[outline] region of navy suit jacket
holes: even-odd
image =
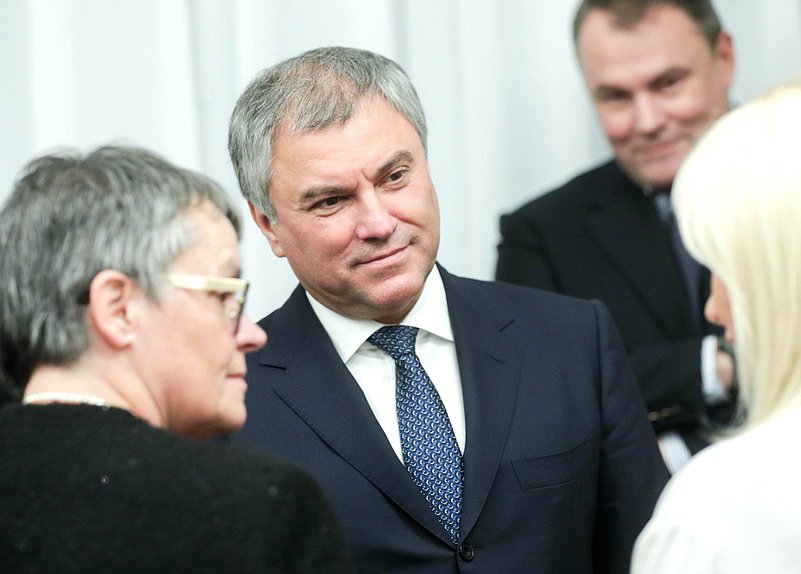
[[[460,544],[454,546],[394,452],[363,395],[299,287],[284,305],[259,323],[270,334],[267,346],[248,357],[248,421],[234,440],[299,463],[318,478],[338,514],[360,573],[449,574],[459,572],[506,574],[563,572],[573,574],[600,572],[627,573],[633,541],[647,521],[667,477],[646,413],[613,323],[603,305],[509,285],[457,278],[442,270],[463,388],[466,428]]]
[[[608,307],[619,329],[656,430],[679,430],[694,452],[706,444],[702,422],[709,414],[723,423],[730,415],[729,404],[710,411],[704,402],[701,380],[701,341],[704,335],[721,332],[703,319],[702,306],[708,295],[708,271],[704,270],[699,309],[691,309],[681,270],[672,249],[668,230],[659,219],[653,200],[625,175],[615,162],[609,162],[577,177],[558,189],[533,200],[512,213],[501,218],[501,240],[496,276],[498,280],[544,289],[576,297],[598,299]]]

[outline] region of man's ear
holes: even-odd
[[[248,205],[252,218],[262,232],[267,238],[275,255],[279,257],[284,257],[285,253],[275,228],[278,224],[271,221],[268,216],[256,207],[252,202],[248,201]]]
[[[119,349],[127,347],[133,339],[143,295],[141,291],[132,279],[123,273],[115,270],[106,269],[95,275],[90,284],[89,295],[88,316],[96,334],[110,347]]]
[[[724,29],[719,35],[716,47],[716,56],[722,68],[723,80],[727,89],[730,88],[733,81],[735,65],[735,52],[732,37]]]

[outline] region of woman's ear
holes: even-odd
[[[106,269],[100,272],[91,280],[89,293],[88,318],[97,336],[104,340],[106,344],[114,348],[125,348],[131,343],[135,331],[143,297],[143,293],[136,283],[125,274],[115,270]]]

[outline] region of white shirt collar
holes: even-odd
[[[438,268],[434,266],[425,283],[420,297],[408,314],[401,323],[418,328],[440,338],[453,342],[454,340],[448,312],[446,294]],[[347,363],[372,333],[384,325],[372,320],[350,318],[339,314],[321,304],[307,292],[305,293],[315,313],[326,330],[343,362]]]

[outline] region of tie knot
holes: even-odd
[[[385,326],[374,332],[368,339],[368,341],[388,354],[395,360],[406,354],[413,354],[415,351],[415,342],[418,329],[414,327],[402,325],[396,326]]]
[[[673,222],[674,215],[670,193],[664,192],[659,192],[654,194],[654,201],[659,217],[663,224],[667,225]]]

